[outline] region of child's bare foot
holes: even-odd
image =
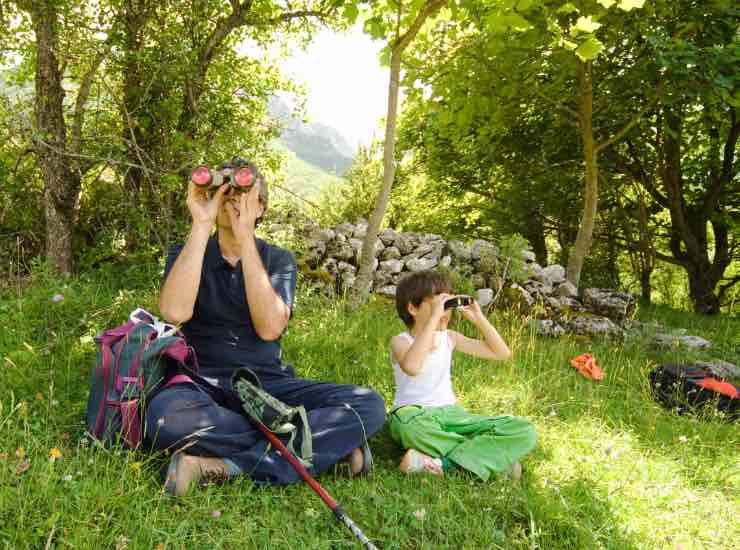
[[[522,467],[519,462],[515,462],[511,467],[509,471],[505,474],[506,478],[510,480],[512,483],[517,484],[519,483],[522,477]]]
[[[428,473],[434,475],[444,475],[441,460],[433,458],[414,449],[409,449],[404,455],[399,466],[400,471],[407,474],[412,473]]]

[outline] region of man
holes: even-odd
[[[189,344],[195,348],[203,381],[180,376],[150,401],[146,417],[146,434],[155,449],[178,449],[169,465],[165,490],[172,495],[184,495],[192,484],[214,477],[227,478],[245,474],[258,482],[285,484],[301,479],[286,460],[276,452],[229,397],[233,371],[248,366],[258,377],[264,390],[290,406],[304,405],[312,434],[313,474],[319,474],[340,460],[348,459],[352,474],[368,473],[372,460],[366,439],[379,430],[385,419],[384,400],[370,389],[295,378],[293,368],[282,363],[280,339],[291,317],[296,280],[296,264],[292,253],[256,238],[255,229],[267,208],[268,190],[263,177],[251,163],[237,157],[219,169],[249,168],[254,175],[254,184],[244,193],[225,183],[209,198],[206,191],[190,181],[187,202],[192,218],[192,228],[185,244],[171,250],[166,261],[164,282],[158,303],[164,319],[181,326]],[[216,234],[210,235],[214,222],[218,225]]]

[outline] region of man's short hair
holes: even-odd
[[[219,169],[228,168],[232,168],[234,169],[246,166],[250,168],[255,178],[255,184],[259,183],[260,187],[259,194],[259,198],[264,208],[263,216],[261,216],[255,221],[258,226],[267,210],[269,194],[266,180],[262,174],[254,163],[242,157],[234,156],[232,159],[219,166]]]
[[[408,327],[414,326],[414,319],[408,311],[408,305],[411,304],[418,307],[425,298],[443,293],[452,293],[452,285],[450,280],[445,274],[435,271],[419,271],[408,275],[399,282],[396,292],[396,308],[399,316]]]

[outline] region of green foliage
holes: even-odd
[[[322,188],[318,203],[319,208],[315,216],[322,226],[332,226],[345,221],[355,222],[361,219],[369,219],[373,210],[376,198],[382,185],[383,171],[381,146],[376,142],[368,147],[360,146],[353,163],[342,179],[334,180]],[[386,213],[386,219],[393,216],[393,205]]]

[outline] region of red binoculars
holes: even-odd
[[[245,191],[251,188],[257,180],[255,170],[248,165],[236,167],[227,166],[216,169],[212,169],[205,165],[201,165],[191,173],[191,181],[200,187],[219,187],[222,185],[229,185],[237,190]]]

